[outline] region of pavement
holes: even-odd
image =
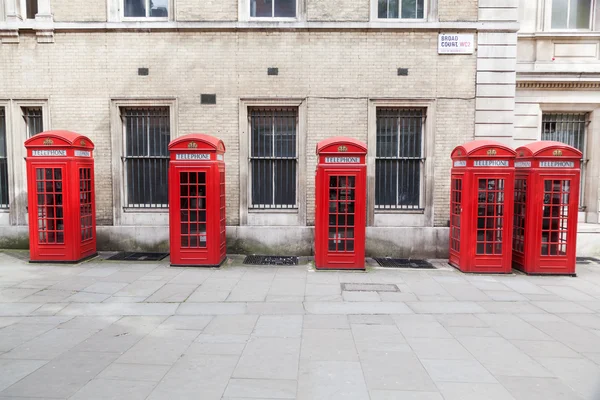
[[[537,277],[521,275],[466,275],[448,266],[444,260],[433,261],[438,269],[420,270],[369,268],[367,272],[316,272],[311,264],[274,267],[243,266],[240,257],[233,257],[220,269],[169,267],[168,262],[114,262],[96,259],[76,265],[27,264],[25,256],[0,252],[0,399],[224,399],[497,400],[600,399],[600,264],[578,265],[577,277]]]

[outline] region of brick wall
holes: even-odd
[[[21,34],[21,44],[1,47],[7,61],[0,77],[0,88],[7,98],[48,98],[52,127],[74,130],[89,136],[95,143],[98,223],[113,223],[110,106],[111,99],[176,97],[178,134],[197,132],[213,134],[223,139],[226,145],[228,225],[239,224],[239,152],[245,150],[239,148],[239,100],[257,98],[304,98],[307,105],[307,119],[306,166],[307,203],[307,222],[314,223],[314,196],[315,144],[323,138],[342,134],[367,141],[368,99],[437,98],[436,110],[435,155],[435,191],[434,195],[435,225],[444,225],[447,218],[449,154],[454,146],[472,137],[474,104],[475,56],[439,56],[436,49],[437,33],[433,32],[243,32],[124,32],[56,33],[55,44],[37,44],[33,35]],[[217,105],[200,105],[200,93],[216,93]],[[279,76],[267,76],[267,67],[279,67]],[[138,67],[149,67],[149,76],[137,76]],[[409,68],[409,76],[397,76],[397,67]]]
[[[306,5],[307,15],[307,20],[312,21],[368,21],[369,19],[370,7],[369,0],[309,0]]]
[[[200,1],[194,0],[176,0],[176,19],[182,21],[238,21],[238,0],[204,0]]]
[[[61,22],[74,22],[107,21],[106,11],[107,9],[106,1],[71,0],[50,0],[51,11],[54,16],[54,21]]]
[[[438,13],[440,21],[477,21],[478,17],[478,0],[438,0]]]

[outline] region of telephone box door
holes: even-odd
[[[210,171],[210,167],[206,168],[195,168],[191,170],[184,168],[177,168],[177,178],[176,187],[179,187],[179,213],[175,214],[175,220],[171,222],[176,232],[176,238],[181,248],[181,257],[184,262],[186,258],[186,253],[194,253],[190,256],[194,259],[207,258],[208,254],[207,237],[207,222],[208,224],[207,206],[209,199],[207,198],[209,181],[207,178]]]
[[[65,245],[65,217],[64,212],[65,200],[63,190],[65,176],[65,165],[58,164],[54,165],[34,165],[30,172],[34,176],[30,178],[30,182],[35,185],[33,189],[37,199],[29,208],[29,212],[36,216],[33,220],[38,232],[36,242],[30,245],[37,247],[40,256],[67,256],[67,249]]]
[[[360,195],[357,198],[357,187],[359,180],[359,173],[345,170],[334,171],[330,170],[325,173],[328,202],[327,215],[327,255],[332,264],[348,265],[353,264],[357,256],[356,252],[355,241],[364,241],[356,227],[360,226],[364,227],[365,221],[362,213],[355,212],[365,207]]]

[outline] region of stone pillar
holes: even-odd
[[[516,54],[517,32],[508,30],[504,32],[479,32],[478,36],[477,67],[477,83],[475,125],[475,139],[488,139],[502,142],[511,146],[514,134],[514,121],[516,78]],[[479,0],[479,21],[498,23],[505,23],[510,26],[517,22],[518,16],[518,0]]]
[[[52,21],[53,19],[52,12],[51,14],[50,0],[37,0],[38,4],[38,12],[35,17],[36,21],[44,21],[42,22]]]

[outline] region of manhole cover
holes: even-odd
[[[356,291],[361,292],[365,291],[384,292],[398,292],[399,288],[394,284],[385,284],[363,283],[341,283],[341,287],[343,291]]]
[[[600,259],[599,259],[592,257],[576,257],[576,262],[579,263],[587,264],[592,263],[600,263]]]
[[[417,259],[403,259],[381,258],[373,258],[379,265],[383,267],[394,268],[407,268],[430,269],[436,269],[432,264],[425,260]]]
[[[157,253],[135,252],[120,252],[106,259],[108,260],[131,261],[159,261],[167,257],[169,253]]]
[[[293,265],[298,265],[298,257],[294,256],[268,256],[253,255],[249,256],[246,256],[242,264],[251,265],[280,265],[284,266]]]

